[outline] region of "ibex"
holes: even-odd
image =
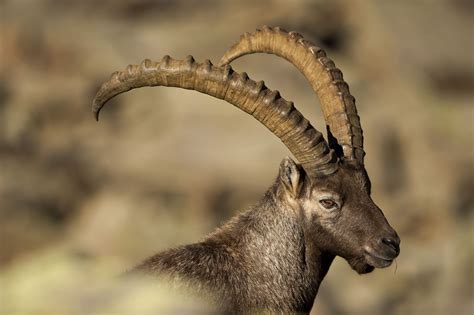
[[[374,268],[387,268],[399,254],[400,238],[371,198],[371,184],[364,166],[363,135],[355,103],[341,72],[323,51],[297,33],[266,26],[252,34],[246,33],[223,57],[217,67],[208,60],[198,64],[190,55],[184,60],[176,60],[166,56],[159,62],[145,60],[139,65],[129,65],[125,71],[115,73],[102,85],[93,102],[93,112],[97,120],[101,109],[107,101],[119,94],[133,89],[148,86],[168,86],[194,90],[225,100],[257,119],[284,143],[300,164],[287,157],[281,163],[278,176],[261,201],[250,209],[237,215],[198,243],[182,246],[156,254],[139,265],[134,270],[183,280],[191,287],[204,288],[211,292],[217,304],[228,310],[243,312],[255,310],[294,312],[309,312],[322,282],[335,256],[343,257],[358,274],[370,273]],[[241,55],[263,52],[283,57],[297,67],[308,80],[319,98],[327,126],[328,138],[327,143],[321,133],[308,122],[292,103],[282,98],[278,91],[272,91],[261,81],[253,81],[244,73],[234,72],[229,63]]]

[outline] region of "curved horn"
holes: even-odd
[[[308,174],[315,176],[325,176],[333,173],[338,169],[337,159],[333,150],[330,150],[321,133],[314,128],[291,103],[283,99],[278,92],[269,90],[262,81],[256,82],[248,78],[246,73],[235,73],[229,65],[222,67],[214,67],[208,59],[203,63],[197,63],[190,55],[184,60],[176,60],[166,56],[159,62],[145,60],[139,65],[129,65],[125,71],[113,73],[110,79],[103,84],[93,100],[92,110],[97,120],[99,112],[106,102],[117,95],[132,89],[148,86],[164,86],[177,87],[194,90],[225,100],[251,115],[263,124],[283,142],[294,155]]]
[[[243,55],[261,52],[272,54],[285,58],[299,69],[308,80],[319,99],[327,126],[329,144],[331,148],[335,139],[342,148],[342,152],[335,146],[336,152],[347,160],[353,160],[363,165],[363,161],[365,153],[363,149],[363,136],[354,98],[350,93],[348,84],[344,81],[342,72],[336,68],[334,62],[328,58],[323,50],[305,39],[299,34],[295,32],[288,32],[278,27],[272,28],[264,25],[263,30],[258,30],[252,34],[246,33],[241,36],[240,40],[225,53],[220,62],[220,66],[225,65]]]

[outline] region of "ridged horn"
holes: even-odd
[[[198,91],[226,101],[251,115],[263,124],[283,142],[301,164],[307,173],[313,176],[325,176],[333,173],[338,169],[337,158],[333,150],[330,150],[322,134],[313,127],[294,106],[292,102],[287,101],[281,97],[278,91],[273,91],[267,88],[262,81],[256,82],[248,78],[247,73],[235,73],[229,65],[222,67],[215,67],[208,59],[203,63],[198,63],[190,56],[183,60],[176,60],[166,55],[159,63],[146,59],[139,65],[128,65],[125,71],[113,73],[110,79],[103,84],[93,100],[92,110],[97,121],[100,111],[107,101],[116,96],[132,89],[149,86],[163,86],[176,87]]]
[[[261,52],[276,55],[286,59],[298,68],[308,80],[319,99],[328,129],[328,138],[330,147],[334,148],[339,155],[343,155],[345,160],[355,161],[362,165],[365,153],[363,149],[363,134],[354,98],[350,93],[348,84],[344,81],[342,72],[337,68],[332,60],[328,58],[323,50],[305,39],[299,34],[295,32],[288,32],[278,27],[272,28],[265,25],[262,30],[257,30],[254,34],[247,33],[243,34],[238,42],[229,49],[220,60],[219,67],[228,64],[235,59],[244,55]],[[335,139],[338,145],[333,144]]]

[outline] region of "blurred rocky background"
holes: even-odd
[[[473,166],[474,2],[467,0],[380,1],[375,0],[291,1],[130,0],[126,1],[0,0],[0,314],[98,314],[145,313],[146,305],[169,299],[150,289],[131,295],[119,290],[107,290],[107,281],[155,252],[175,245],[197,241],[236,212],[257,201],[274,179],[281,159],[289,153],[280,141],[250,117],[222,101],[191,91],[169,88],[140,89],[117,98],[103,112],[100,124],[94,121],[90,111],[91,101],[100,84],[114,71],[147,58],[158,60],[167,54],[180,59],[191,53],[198,62],[208,58],[215,62],[242,34],[267,24],[297,31],[324,48],[344,73],[357,103],[365,133],[366,163],[373,184],[373,197],[402,237],[401,255],[392,267],[359,277],[341,258],[336,259],[318,295],[313,313],[322,314],[473,314],[474,223]],[[251,55],[232,63],[236,71],[247,71],[252,78],[265,80],[269,87],[277,89],[322,130],[324,125],[315,95],[302,75],[286,61],[270,55]]]

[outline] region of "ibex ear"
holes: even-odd
[[[280,179],[289,193],[295,197],[299,196],[301,189],[303,185],[303,177],[301,171],[299,167],[290,157],[286,157],[280,164],[280,170],[279,175]]]

